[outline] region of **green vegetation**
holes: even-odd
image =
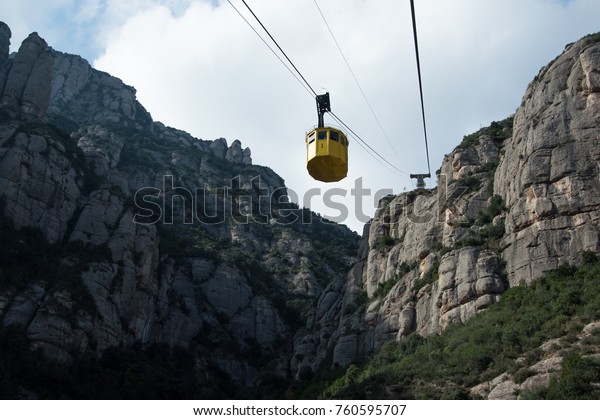
[[[382,235],[377,242],[375,246],[375,249],[381,251],[388,250],[398,243],[400,242],[400,240],[387,235]]]
[[[564,361],[559,376],[551,382],[545,395],[542,391],[538,396],[542,398],[553,399],[596,399],[600,398],[600,392],[595,385],[600,381],[600,363],[590,358],[585,358],[578,354],[570,354]]]
[[[464,222],[464,227],[476,226],[478,228],[472,231],[469,237],[465,239],[456,242],[453,247],[445,250],[442,254],[453,249],[459,249],[468,246],[478,246],[492,251],[498,254],[502,251],[500,241],[505,233],[505,228],[504,223],[492,224],[495,217],[501,214],[505,209],[503,200],[500,196],[496,195],[490,199],[490,204],[486,209],[481,211],[475,220],[468,220]]]
[[[402,262],[396,269],[396,273],[386,281],[378,285],[378,289],[373,293],[372,299],[376,299],[385,297],[398,282],[407,274],[413,270],[419,265],[418,261],[414,261],[410,263]],[[368,298],[363,300],[357,300],[357,305],[359,306],[363,304],[368,302]],[[365,298],[366,296],[366,291],[362,290],[360,291],[364,293]],[[437,273],[437,267],[436,270]]]
[[[373,298],[381,298],[385,297],[398,282],[399,281],[401,277],[397,276],[393,276],[385,282],[379,285],[373,296]]]
[[[483,226],[492,223],[493,219],[504,211],[506,210],[502,197],[495,195],[491,199],[488,208],[483,211],[481,211],[476,220],[476,224],[479,226]]]
[[[428,189],[424,188],[425,189],[415,189],[410,191],[406,193],[407,203],[407,204],[415,202],[416,198],[420,196],[429,196],[434,195],[436,191],[435,188]]]
[[[586,35],[583,39],[585,41],[585,45],[591,45],[600,42],[600,32],[592,34],[590,34]]]
[[[472,175],[467,177],[458,179],[455,183],[456,183],[456,187],[461,189],[463,195],[473,191],[478,190],[481,186],[482,180],[482,176],[478,176]]]
[[[469,135],[465,135],[462,142],[458,147],[462,149],[479,144],[479,138],[484,135],[490,136],[492,140],[498,143],[502,143],[506,139],[512,137],[513,123],[514,116],[511,116],[499,122],[494,121],[489,126],[481,129]]]
[[[439,261],[436,261],[430,269],[423,276],[414,283],[413,288],[413,292],[417,292],[426,285],[431,284],[437,280],[439,275]]]
[[[600,263],[595,255],[587,252],[584,257],[585,263],[578,269],[565,265],[530,285],[511,288],[503,295],[502,300],[463,324],[450,326],[442,335],[423,338],[414,334],[400,342],[389,342],[368,362],[358,368],[349,368],[346,374],[331,383],[320,395],[326,398],[355,398],[438,399],[469,398],[468,388],[507,372],[514,375],[519,382],[531,375],[524,367],[534,364],[542,355],[538,347],[549,339],[563,337],[563,341],[574,338],[588,322],[600,319]],[[586,347],[570,348],[559,376],[550,385],[548,389],[529,397],[554,399],[563,398],[600,398],[600,390],[589,384],[600,381],[600,364],[596,359],[585,357]],[[526,366],[519,363],[519,357],[524,357]],[[590,346],[588,351],[597,351],[597,346]]]

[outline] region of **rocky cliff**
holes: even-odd
[[[308,380],[316,373],[366,359],[388,341],[416,334],[427,336],[464,321],[498,301],[508,287],[531,281],[564,263],[579,264],[583,250],[600,254],[599,210],[600,206],[600,38],[591,35],[570,46],[534,78],[516,114],[468,136],[445,158],[437,175],[437,188],[384,197],[361,239],[344,227],[332,224],[288,201],[283,180],[268,168],[252,164],[250,149],[243,149],[240,141],[203,140],[156,122],[135,98],[135,90],[118,79],[94,69],[82,58],[54,51],[34,32],[24,41],[16,56],[8,57],[9,28],[0,23],[0,196],[3,212],[1,223],[0,317],[3,348],[33,349],[64,366],[76,366],[90,356],[108,372],[133,351],[135,361],[152,359],[157,345],[181,350],[177,360],[189,360],[194,392],[186,397],[218,397],[219,386],[255,390],[249,395],[279,397],[293,380]],[[147,371],[133,369],[129,363],[118,381],[136,397],[148,396]],[[21,384],[17,395],[47,396],[42,390]],[[9,345],[14,334],[20,334],[27,346]],[[73,396],[71,389],[57,396]]]
[[[564,263],[578,263],[584,250],[599,252],[600,188],[599,179],[600,157],[600,49],[597,36],[590,36],[566,48],[562,55],[541,70],[529,87],[515,116],[514,134],[504,148],[505,152],[496,173],[493,192],[503,198],[507,209],[505,218],[507,233],[502,239],[503,253],[510,284],[529,283],[547,271]]]
[[[229,146],[224,138],[206,142],[155,121],[135,99],[135,90],[116,78],[91,68],[83,58],[54,51],[35,33],[29,35],[13,58],[6,55],[10,30],[4,24],[0,27],[1,38],[0,185],[2,210],[2,266],[0,270],[0,318],[3,332],[23,331],[32,348],[50,359],[70,366],[89,353],[101,357],[108,349],[147,348],[158,343],[185,350],[207,383],[228,379],[238,386],[257,387],[266,373],[279,378],[291,377],[290,354],[295,334],[314,314],[314,302],[331,281],[342,280],[355,259],[358,237],[346,227],[335,225],[288,201],[283,180],[267,167],[252,165],[251,152],[236,139]]]
[[[441,333],[449,324],[463,322],[498,301],[506,288],[523,283],[527,284],[563,264],[580,264],[583,252],[600,253],[600,41],[599,36],[589,36],[566,47],[563,53],[541,71],[529,86],[515,115],[464,138],[461,144],[445,158],[439,171],[437,188],[383,198],[372,220],[365,228],[359,254],[360,260],[349,272],[346,282],[333,283],[325,292],[317,310],[322,328],[304,338],[297,350],[300,354],[317,354],[302,361],[315,367],[327,348],[333,348],[333,365],[343,367],[367,357],[388,340],[399,340],[414,332],[424,336]]]

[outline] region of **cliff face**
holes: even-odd
[[[0,126],[0,197],[2,201],[2,267],[0,271],[0,316],[2,331],[23,330],[33,349],[38,349],[51,359],[68,364],[87,353],[102,355],[106,349],[164,344],[185,349],[207,382],[224,376],[241,386],[257,386],[265,372],[283,378],[290,376],[290,348],[295,334],[314,310],[314,302],[329,282],[342,278],[355,259],[358,237],[345,227],[334,225],[288,202],[283,180],[269,168],[252,165],[251,152],[236,139],[229,146],[224,138],[206,142],[154,121],[135,98],[135,90],[112,76],[95,70],[79,57],[52,51],[35,32],[25,40],[14,58],[2,55]],[[326,258],[323,249],[333,249],[337,253]],[[9,37],[0,37],[2,52]],[[11,34],[4,24],[0,34]]]
[[[528,88],[516,115],[464,138],[462,144],[445,157],[438,175],[438,188],[431,190],[416,191],[382,199],[371,223],[365,227],[359,261],[349,273],[345,284],[331,285],[317,311],[320,325],[329,326],[341,312],[341,318],[332,334],[319,332],[304,338],[303,353],[323,354],[324,349],[333,347],[333,365],[346,366],[371,354],[387,340],[398,340],[413,332],[423,335],[437,334],[453,323],[462,322],[497,301],[508,287],[532,281],[562,264],[580,264],[583,251],[600,253],[600,53],[598,36],[589,36],[567,47],[557,59],[543,69]],[[302,360],[315,366],[319,356]]]
[[[14,57],[8,57],[9,28],[2,24],[0,28],[0,198],[3,211],[0,240],[0,332],[21,330],[33,348],[67,365],[90,353],[98,357],[115,349],[148,348],[156,344],[182,348],[192,360],[199,390],[226,378],[238,386],[259,389],[277,384],[277,390],[260,394],[279,397],[292,378],[307,379],[318,370],[345,366],[369,356],[386,341],[399,340],[415,332],[424,336],[439,333],[451,324],[464,321],[498,301],[508,287],[532,280],[564,263],[579,263],[583,250],[600,253],[599,211],[600,207],[600,41],[591,36],[567,47],[562,55],[544,69],[529,86],[516,115],[470,135],[444,160],[438,174],[438,187],[383,198],[360,243],[355,234],[287,201],[285,182],[267,167],[252,165],[251,152],[237,140],[228,145],[225,139],[202,140],[154,121],[135,97],[135,90],[114,77],[92,69],[84,59],[52,50],[35,32],[28,37]]]
[[[529,283],[543,273],[564,263],[575,263],[580,261],[582,251],[589,250],[597,253],[600,249],[599,229],[600,211],[599,167],[600,163],[600,48],[595,37],[590,37],[567,47],[561,56],[544,68],[528,88],[515,118],[514,134],[505,147],[506,152],[496,173],[494,191],[503,198],[508,210],[506,214],[507,235],[501,241],[505,248],[502,252],[511,286],[522,281]]]
[[[52,80],[53,58],[46,42],[34,33],[29,36],[22,44],[16,57],[10,63],[7,56],[10,39],[10,30],[4,23],[0,29],[0,47],[2,51],[0,60],[1,72],[0,85],[3,89],[0,102],[4,108],[15,111],[19,111],[23,114],[36,117],[40,117],[44,115],[48,106],[50,97],[50,85]]]
[[[450,155],[446,156],[438,176],[438,188],[431,190],[419,190],[382,199],[371,223],[366,225],[359,253],[360,260],[348,274],[346,282],[331,286],[328,299],[322,300],[336,311],[316,310],[322,317],[319,321],[323,326],[332,323],[332,315],[340,318],[334,333],[323,342],[321,332],[304,340],[316,343],[323,348],[333,348],[333,364],[342,367],[367,356],[377,350],[387,340],[398,340],[414,332],[424,335],[439,333],[451,323],[463,321],[497,301],[508,285],[500,250],[500,240],[504,235],[503,206],[499,197],[492,195],[493,176],[505,139],[511,135],[512,119],[508,119],[470,137]]]

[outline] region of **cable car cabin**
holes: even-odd
[[[306,153],[307,169],[309,173],[314,179],[325,182],[334,182],[339,181],[346,177],[348,168],[348,141],[346,135],[340,130],[330,127],[319,127],[313,129],[306,134]]]

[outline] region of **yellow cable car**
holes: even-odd
[[[306,136],[306,155],[307,169],[309,173],[314,179],[325,182],[336,182],[346,177],[348,169],[348,141],[346,135],[341,131],[335,128],[329,127],[318,127],[308,132]]]
[[[329,97],[329,93],[316,96],[319,126],[307,132],[305,141],[306,145],[306,163],[308,172],[314,179],[325,182],[336,182],[346,177],[348,169],[348,141],[347,137],[341,130],[331,127],[325,127],[323,121],[323,116],[325,112],[331,111]]]

